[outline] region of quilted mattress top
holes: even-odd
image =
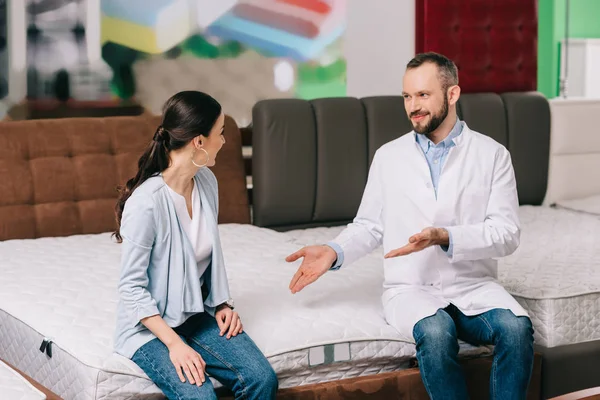
[[[284,257],[300,248],[289,235],[248,225],[231,225],[220,226],[231,291],[247,331],[267,357],[301,349],[327,344],[369,340],[401,340],[396,331],[385,322],[380,301],[383,278],[382,268],[369,268],[374,262],[372,255],[350,267],[354,273],[338,274],[327,274],[319,283],[293,296],[287,286],[299,263],[289,264],[284,261]],[[17,318],[87,365],[105,370],[143,376],[131,361],[112,353],[117,301],[117,285],[119,274],[120,246],[112,241],[109,234],[101,234],[0,242],[0,308]]]

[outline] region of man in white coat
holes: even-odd
[[[533,365],[533,328],[526,312],[497,281],[497,258],[512,254],[519,245],[520,233],[516,184],[510,155],[506,148],[492,139],[474,131],[457,118],[456,105],[460,95],[457,68],[452,61],[437,53],[423,53],[409,62],[403,81],[405,109],[412,123],[414,131],[384,145],[375,154],[357,216],[338,237],[326,245],[308,246],[289,256],[287,262],[304,259],[289,285],[292,293],[298,292],[329,270],[350,264],[382,245],[385,253],[383,302],[385,318],[406,340],[415,342],[422,379],[431,399],[468,399],[465,380],[457,359],[459,338],[475,345],[490,344],[495,346],[490,382],[490,399],[525,399]]]

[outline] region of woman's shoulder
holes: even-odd
[[[134,190],[132,196],[136,194],[139,195],[152,195],[156,193],[160,189],[166,185],[160,174],[157,174],[150,177]]]
[[[205,185],[209,184],[216,192],[218,184],[216,177],[212,171],[209,168],[205,167],[199,169],[195,176],[200,182],[200,183]]]
[[[158,174],[149,178],[134,190],[126,202],[125,207],[131,210],[135,205],[135,208],[142,209],[154,208],[156,194],[165,186],[164,180]]]
[[[157,205],[162,204],[157,198],[161,188],[165,186],[164,181],[160,176],[157,177],[151,177],[134,190],[130,197],[126,200],[122,215],[120,230],[122,237],[132,242],[144,247],[151,247],[154,240],[156,229],[160,224],[157,218],[161,213],[157,211]]]

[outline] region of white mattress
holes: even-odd
[[[18,400],[40,400],[47,399],[45,395],[33,386],[23,377],[0,360],[0,393],[3,399]]]
[[[19,368],[64,399],[99,399],[162,398],[159,390],[133,362],[112,352],[120,252],[119,245],[112,243],[108,234],[0,242],[0,335],[0,356]],[[378,261],[378,255],[368,256],[349,268],[349,273],[327,274],[319,283],[296,295],[290,295],[288,284],[298,265],[285,263],[284,258],[300,246],[288,235],[247,225],[224,225],[220,227],[232,293],[246,330],[269,359],[278,374],[281,388],[406,368],[415,353],[414,345],[400,341],[397,332],[384,322],[380,301],[383,270],[365,268]],[[461,344],[462,356],[473,356],[489,352],[488,348],[476,348]],[[38,350],[44,337],[51,339],[52,358]]]
[[[521,208],[520,216],[522,225],[521,244],[514,254],[500,261],[499,266],[499,278],[508,290],[530,314],[536,332],[535,337],[537,343],[545,348],[596,340],[600,340],[600,217],[569,210],[528,206]]]
[[[520,247],[513,255],[499,260],[499,279],[504,286],[530,314],[535,331],[534,337],[537,344],[546,347],[550,347],[596,340],[600,340],[600,217],[570,210],[545,207],[522,206],[519,210],[522,230]],[[304,244],[319,243],[326,243],[342,231],[344,227],[329,227],[285,232],[290,236]],[[380,260],[372,258],[372,267],[381,266]],[[381,256],[383,250],[377,249],[372,256]]]

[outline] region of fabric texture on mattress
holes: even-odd
[[[537,344],[546,347],[552,347],[595,340],[600,340],[600,217],[569,210],[544,207],[522,206],[520,212],[522,229],[520,246],[514,254],[501,260],[499,264],[499,278],[505,287],[530,314],[536,331],[535,337]]]
[[[0,258],[3,272],[0,276],[0,323],[1,330],[0,355],[64,399],[125,399],[161,397],[159,390],[132,361],[112,352],[119,271],[120,247],[111,241],[110,234],[101,234],[0,242]],[[233,297],[247,332],[269,359],[279,376],[281,387],[285,387],[407,368],[415,353],[414,345],[400,341],[396,331],[385,323],[380,301],[383,271],[364,268],[365,264],[374,263],[371,256],[351,266],[353,273],[328,275],[296,296],[289,293],[288,284],[299,263],[287,264],[283,258],[299,248],[299,243],[285,234],[252,225],[220,225],[223,248]],[[462,343],[461,356],[490,354],[487,347],[476,348]],[[43,338],[51,338],[52,357],[39,351]]]
[[[4,399],[17,400],[35,400],[46,399],[46,396],[32,385],[23,377],[17,372],[4,363],[0,361],[0,394]]]
[[[546,347],[552,347],[595,340],[600,340],[600,218],[595,216],[559,208],[528,206],[521,206],[519,210],[521,225],[521,244],[515,253],[498,261],[499,281],[529,313],[535,330],[534,336],[537,344]],[[293,230],[285,233],[303,244],[325,243],[337,236],[345,227],[328,227],[305,230]],[[381,268],[381,262],[372,257],[372,268]],[[378,248],[370,256],[382,256],[382,249]]]
[[[126,360],[121,367],[112,372],[110,368],[102,369],[88,365],[83,361],[63,350],[61,342],[51,344],[52,348],[52,358],[40,352],[39,348],[44,336],[15,317],[0,309],[0,356],[64,399],[145,399],[164,399],[162,392],[138,370],[136,365]],[[118,357],[114,362],[119,362]]]

